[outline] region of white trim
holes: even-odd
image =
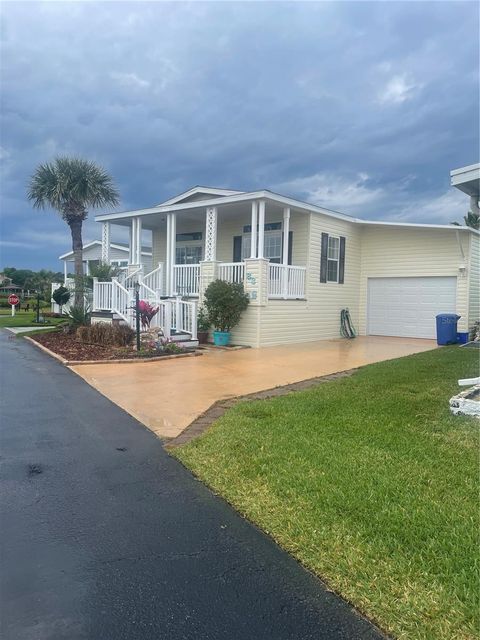
[[[328,234],[327,253],[327,262],[326,279],[326,283],[339,284],[339,276],[340,268],[339,270],[340,262],[340,236],[332,234]],[[329,257],[329,244],[331,239],[335,239],[338,240],[338,257],[335,259]],[[328,279],[328,265],[329,261],[337,263],[337,276],[335,280]]]
[[[252,201],[251,208],[251,237],[250,258],[254,260],[257,256],[257,236],[258,214],[258,201]],[[243,239],[242,242],[243,245]]]
[[[244,192],[238,190],[234,190],[222,188],[214,188],[208,187],[196,186],[171,198],[158,204],[157,206],[164,206],[178,203],[180,201],[191,196],[198,194],[217,195],[221,197],[224,196],[239,194],[244,193]]]
[[[265,227],[265,200],[260,200],[258,208],[258,248],[257,252],[258,258],[264,258]]]
[[[134,216],[139,216],[195,209],[204,210],[204,207],[213,206],[219,207],[221,205],[242,202],[249,202],[262,199],[293,208],[298,211],[309,213],[315,213],[361,225],[386,225],[406,227],[419,227],[469,231],[480,235],[480,231],[465,226],[443,225],[435,225],[424,223],[409,223],[365,220],[334,211],[265,190],[252,192],[246,192],[235,195],[200,201],[128,211],[118,213],[104,214],[95,216],[94,221],[101,222],[108,220],[120,220]]]
[[[285,207],[283,211],[283,245],[282,252],[283,250],[282,262],[284,266],[288,266],[289,241],[289,234],[290,212],[290,207]]]
[[[110,248],[119,250],[124,252],[128,254],[129,252],[129,246],[119,245],[115,243],[110,243]],[[101,246],[103,242],[96,240],[88,243],[83,246],[83,250],[88,249],[96,245]],[[64,260],[70,257],[73,257],[73,251],[64,254],[58,257],[59,260]],[[142,255],[150,257],[152,256],[152,252],[142,250]]]

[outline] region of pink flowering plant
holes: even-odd
[[[139,300],[139,308],[140,320],[143,331],[149,330],[151,321],[159,311],[159,307],[154,307],[144,300]]]

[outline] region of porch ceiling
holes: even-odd
[[[219,220],[223,218],[251,217],[251,201],[245,201],[239,202],[220,204],[216,204]],[[176,209],[177,220],[187,224],[192,223],[205,222],[206,208],[204,203],[200,201],[197,207],[191,208],[191,202],[189,207],[184,209]],[[148,230],[166,229],[166,224],[167,212],[163,211],[156,213],[150,213],[142,216],[142,228]],[[282,216],[283,212],[283,205],[275,202],[266,201],[266,215],[271,215]],[[110,220],[110,223],[121,226],[130,227],[132,218],[135,217],[133,213],[131,217],[122,218]]]

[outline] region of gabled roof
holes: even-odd
[[[214,197],[221,197],[244,193],[241,191],[222,188],[218,188],[204,187],[198,185],[188,190],[160,203],[155,206],[164,206],[172,204],[178,204],[185,201],[194,200],[196,195],[197,196],[205,195],[207,199]]]
[[[118,249],[127,253],[130,251],[128,245],[119,243],[110,243],[110,248]],[[98,240],[93,241],[83,245],[83,249],[85,250],[97,245],[102,245],[102,242]],[[62,260],[73,257],[73,250],[62,255],[57,259]],[[142,247],[142,255],[151,256],[152,254],[150,247]]]

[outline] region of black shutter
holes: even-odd
[[[327,283],[327,271],[328,249],[328,239],[329,237],[327,233],[321,233],[321,245],[320,268],[320,283]]]
[[[346,237],[340,237],[339,258],[339,284],[344,284],[345,259],[345,251]]]
[[[233,262],[241,262],[242,260],[242,236],[234,236],[233,239]]]

